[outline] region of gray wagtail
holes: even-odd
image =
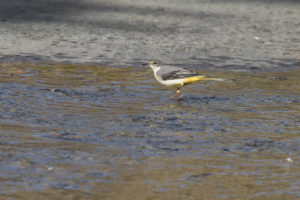
[[[142,65],[147,65],[151,67],[154,73],[154,76],[157,81],[162,84],[166,86],[176,87],[177,89],[175,96],[179,98],[181,97],[181,87],[195,82],[202,81],[212,80],[217,81],[224,81],[224,79],[220,78],[208,78],[204,75],[201,75],[195,72],[184,69],[180,67],[174,66],[173,65],[161,64],[159,60],[154,60],[144,64]]]

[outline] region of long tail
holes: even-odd
[[[186,84],[190,84],[194,82],[201,81],[207,81],[211,80],[216,81],[225,81],[224,79],[220,78],[208,78],[204,76],[196,76],[194,77],[190,77],[185,79],[184,82],[185,86]]]
[[[206,80],[204,81],[208,80],[219,81],[225,81],[225,79],[221,78],[205,78],[201,80]]]

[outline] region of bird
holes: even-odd
[[[181,93],[182,89],[181,88],[189,84],[191,84],[200,81],[206,81],[210,80],[217,81],[224,81],[224,79],[220,78],[209,78],[204,75],[199,74],[193,71],[188,70],[177,66],[165,64],[162,63],[158,60],[152,60],[152,61],[142,64],[148,66],[153,70],[155,79],[160,83],[163,85],[177,88],[176,93],[173,97],[182,98]]]

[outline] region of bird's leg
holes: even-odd
[[[180,99],[182,98],[181,93],[181,88],[179,87],[177,87],[176,93],[169,98]]]
[[[180,87],[177,87],[176,95],[179,96],[181,92],[180,89]]]
[[[176,95],[179,100],[182,96],[181,95],[181,88],[179,87],[177,87]]]

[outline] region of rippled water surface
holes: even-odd
[[[183,89],[184,97],[180,100],[168,98],[175,92],[156,83],[150,69],[142,67],[129,67],[113,68],[101,66],[54,64],[35,66],[28,64],[2,64],[0,70],[0,198],[40,199],[44,197],[55,199],[217,199],[300,199],[300,170],[299,163],[300,147],[300,70],[296,69],[285,72],[225,72],[207,73],[214,77],[222,77],[228,80],[224,82],[209,82],[188,86]]]

